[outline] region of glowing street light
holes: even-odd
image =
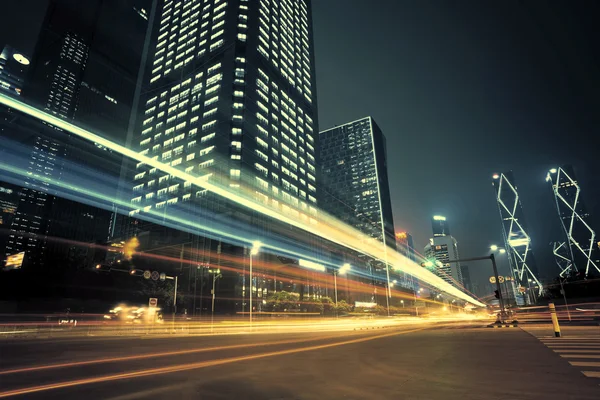
[[[249,289],[249,318],[250,324],[252,324],[253,316],[252,292],[253,288],[253,256],[258,255],[259,251],[263,244],[259,241],[255,241],[252,243],[252,247],[250,251],[249,266],[249,282],[250,280]]]
[[[334,280],[334,291],[335,295],[336,313],[337,313],[338,300],[337,285],[337,275],[340,274],[344,275],[345,274],[351,269],[351,265],[347,263],[344,263],[337,271],[333,270]]]

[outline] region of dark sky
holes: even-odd
[[[458,239],[460,256],[468,257],[485,255],[490,243],[502,244],[500,219],[491,182],[491,173],[512,169],[515,173],[539,266],[545,273],[555,275],[557,271],[549,245],[559,227],[550,190],[544,179],[548,169],[558,164],[572,163],[576,167],[589,208],[598,216],[600,183],[596,159],[600,148],[598,134],[600,109],[599,52],[600,34],[593,28],[600,16],[598,3],[589,1],[535,1],[331,0],[315,0],[313,4],[320,128],[324,129],[368,115],[373,116],[387,137],[389,173],[395,226],[413,233],[417,249],[421,251],[431,234],[430,218],[434,214],[444,214],[449,220],[451,232]],[[471,266],[472,274],[487,280],[489,266],[485,263]]]
[[[389,175],[396,228],[413,233],[417,250],[423,248],[431,234],[430,218],[434,213],[448,216],[452,233],[458,239],[461,257],[484,256],[490,243],[502,244],[500,220],[491,183],[492,172],[512,169],[516,176],[540,269],[553,276],[557,271],[548,246],[559,232],[550,190],[544,180],[546,171],[555,165],[574,163],[583,188],[583,195],[593,215],[600,216],[600,180],[596,158],[599,152],[600,94],[600,34],[594,26],[600,18],[599,4],[595,1],[535,1],[331,0],[313,0],[313,10],[320,125],[323,129],[368,115],[373,116],[387,137]],[[37,33],[31,26],[40,23],[47,0],[2,0],[2,10],[12,10],[8,23],[0,24],[0,46],[7,42],[30,53]],[[489,276],[488,265],[478,264],[472,267],[472,274],[484,280]]]

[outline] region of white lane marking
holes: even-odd
[[[577,354],[576,354],[560,354],[561,357],[566,358],[579,358],[596,359],[600,359],[600,354],[598,355]]]
[[[586,377],[595,378],[600,378],[600,371],[582,371],[582,372]]]
[[[600,367],[600,362],[583,362],[573,361],[569,361],[570,364],[574,366],[591,367]]]
[[[593,353],[591,354],[599,353],[600,355],[600,350],[580,350],[566,349],[563,349],[559,350],[553,350],[554,352],[559,353],[570,353],[568,354],[575,353],[584,353],[588,354]]]

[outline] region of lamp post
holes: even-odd
[[[333,270],[334,280],[334,284],[335,302],[336,308],[337,310],[338,302],[337,281],[337,275],[339,274],[344,275],[351,269],[351,265],[347,263],[344,263],[337,271]]]
[[[250,325],[252,325],[253,317],[252,291],[253,289],[253,256],[257,255],[262,245],[261,241],[255,241],[252,243],[252,247],[250,251],[249,266],[249,278],[250,282],[249,299],[249,319]]]
[[[418,308],[417,303],[417,291],[413,291],[414,297],[415,312],[417,317],[419,316]],[[418,293],[421,293],[423,290],[423,288],[419,288]]]
[[[211,310],[211,333],[213,332],[214,322],[215,297],[216,285],[216,280],[222,277],[222,274],[220,273],[220,269],[209,269],[208,273],[213,275],[212,289],[211,293],[212,297]]]

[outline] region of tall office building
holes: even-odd
[[[387,169],[387,158],[385,137],[371,116],[328,129],[320,132],[319,160],[321,169],[320,208],[329,214],[352,226],[369,237],[384,244],[384,249],[388,247],[396,249],[396,243],[389,188]],[[372,283],[389,287],[390,272],[384,263],[375,261],[361,255],[364,265],[373,278]]]
[[[554,252],[558,264],[561,268],[561,276],[567,275],[579,272],[586,276],[590,273],[590,269],[595,273],[600,272],[600,266],[596,260],[597,237],[591,226],[590,215],[587,211],[581,193],[581,188],[572,166],[567,165],[551,169],[548,173],[546,179],[551,185],[558,213],[566,240],[554,243]]]
[[[495,190],[497,202],[502,223],[502,232],[513,275],[519,285],[527,287],[528,279],[534,279],[542,292],[542,286],[538,278],[538,273],[533,253],[531,247],[531,239],[523,211],[516,183],[512,171],[503,173],[494,174],[492,182]]]
[[[449,234],[449,226],[445,217],[437,215],[432,218],[432,228],[434,237],[429,239],[429,243],[424,247],[424,255],[431,265],[429,267],[434,273],[445,281],[459,288],[464,285],[462,275],[461,267],[459,263],[450,263],[450,261],[459,260],[457,241],[454,237]]]
[[[148,16],[154,0],[87,0],[83,2],[76,0],[50,0],[31,62],[28,78],[23,93],[27,101],[56,116],[68,120],[118,142],[125,143],[138,85],[138,79],[148,26]]]
[[[450,234],[449,226],[447,222],[446,217],[438,215],[436,215],[432,217],[432,224],[433,236],[436,237],[451,235]]]
[[[322,209],[354,227],[360,231],[392,248],[396,248],[396,243],[388,179],[386,144],[385,137],[371,116],[348,123],[320,132],[320,159],[323,181]]]
[[[139,145],[142,153],[181,169],[193,176],[201,177],[234,190],[249,185],[257,200],[306,220],[317,213],[315,150],[317,146],[317,118],[310,0],[234,1],[169,0],[160,2],[153,36],[156,40],[151,59],[152,67],[143,104],[144,114],[139,136]],[[138,208],[133,214],[159,209],[207,196],[206,192],[140,164],[135,174],[132,203]]]
[[[318,140],[317,110],[312,31],[311,4],[310,0],[230,0],[159,0],[156,11],[144,95],[141,102],[142,115],[135,138],[141,153],[242,196],[248,197],[290,216],[309,223],[317,215],[317,190],[316,151]],[[131,215],[143,219],[154,213],[161,213],[167,218],[177,212],[201,224],[215,216],[253,232],[248,235],[265,236],[274,230],[274,221],[224,197],[192,185],[190,181],[177,179],[146,165],[138,164],[133,177],[131,204],[135,208]],[[224,271],[219,294],[234,300],[220,308],[232,311],[247,311],[248,285],[242,264]],[[249,256],[238,246],[221,245],[215,240],[196,238],[191,241],[207,243],[204,252],[215,259],[226,253],[237,260]],[[254,295],[266,295],[277,286],[266,277],[259,281],[255,270]]]
[[[92,0],[84,2],[73,0],[51,0],[49,4],[32,58],[21,99],[59,118],[67,120],[117,142],[125,143],[141,85],[138,81],[148,27],[148,14],[152,0]],[[46,238],[49,232],[66,232],[59,227],[60,221],[66,217],[59,204],[60,193],[51,193],[50,182],[75,185],[80,176],[89,177],[85,184],[92,185],[105,178],[113,181],[102,187],[102,193],[108,198],[114,198],[123,160],[102,146],[84,147],[77,140],[59,129],[41,129],[34,120],[14,112],[3,128],[3,135],[12,142],[11,146],[30,149],[27,177],[20,192],[21,199],[6,247],[6,253],[28,251],[26,261],[33,265],[43,265],[45,257]],[[85,215],[97,211],[97,221],[106,219],[103,211],[82,207],[68,206],[74,215],[80,215],[82,225],[86,225]],[[8,115],[12,112],[8,109],[1,112]]]
[[[6,45],[0,54],[0,93],[4,93],[14,97],[17,97],[21,95],[24,84],[26,74],[30,61],[28,57],[10,46]]]

